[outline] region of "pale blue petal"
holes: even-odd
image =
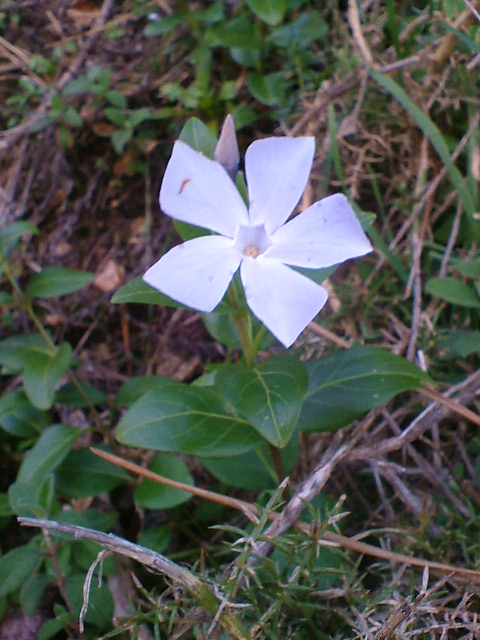
[[[265,223],[267,232],[271,234],[282,225],[292,212],[299,201],[307,183],[312,164],[315,147],[314,137],[291,138],[285,137],[262,139],[254,142],[247,149],[245,159],[245,170],[249,196],[249,212],[250,222],[254,224]]]
[[[364,255],[373,249],[346,197],[341,194],[335,194],[319,201],[278,229],[271,237],[272,244],[265,253],[265,257],[275,258],[284,263],[295,266],[309,268],[322,268],[343,262],[348,259]]]
[[[228,237],[233,237],[238,224],[248,224],[248,214],[244,203],[237,189],[225,170],[221,165],[192,149],[182,141],[177,141],[174,146],[171,158],[167,166],[161,187],[159,200],[162,211],[177,220],[217,232]]]
[[[247,303],[254,314],[287,349],[327,302],[328,294],[324,288],[287,267],[277,260],[267,258],[262,255],[256,259],[247,257],[243,259],[240,272]]]
[[[220,236],[203,236],[189,241],[175,247],[168,252],[144,274],[143,281],[175,300],[194,309],[205,312],[210,312],[217,306],[222,299],[234,274],[238,267],[242,257],[239,251],[233,247],[233,240]]]

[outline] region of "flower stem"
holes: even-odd
[[[233,283],[229,288],[228,293],[231,304],[235,311],[232,317],[234,323],[237,329],[241,344],[245,362],[248,368],[253,368],[256,363],[256,351],[252,337],[252,333],[251,318],[245,308],[242,308],[235,289],[235,285]]]

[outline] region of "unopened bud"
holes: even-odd
[[[214,154],[214,160],[223,166],[232,179],[234,181],[238,169],[240,158],[238,145],[233,117],[229,114],[225,119],[217,145]]]

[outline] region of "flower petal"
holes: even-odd
[[[247,257],[243,259],[241,266],[241,277],[245,292],[247,303],[252,311],[287,349],[324,305],[328,297],[328,293],[324,288],[287,267],[277,260],[270,259],[262,255],[256,259]]]
[[[203,236],[189,241],[175,247],[168,252],[144,274],[143,281],[175,300],[192,308],[205,312],[210,312],[216,307],[223,297],[233,276],[239,265],[242,257],[239,251],[233,248],[233,240],[219,236]]]
[[[249,212],[250,222],[254,224],[265,222],[267,232],[272,233],[285,222],[297,204],[305,188],[311,168],[315,147],[314,137],[282,138],[269,138],[253,142],[247,149],[245,157],[245,169],[250,205]]]
[[[275,258],[284,263],[295,266],[309,268],[323,268],[342,262],[350,258],[361,256],[371,251],[372,247],[346,197],[342,194],[335,194],[317,202],[276,231],[272,236],[272,244],[265,253],[265,257]]]
[[[245,205],[237,189],[223,167],[218,163],[205,157],[181,141],[177,141],[174,146],[171,158],[166,169],[160,192],[160,206],[164,212],[175,219],[217,232],[228,237],[233,237],[237,224],[248,224],[248,215]]]

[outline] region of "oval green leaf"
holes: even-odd
[[[271,26],[276,26],[282,21],[287,9],[287,4],[286,0],[247,0],[247,4],[252,11],[261,20]]]
[[[52,266],[44,268],[41,272],[33,276],[26,294],[31,297],[48,298],[55,297],[74,292],[82,288],[93,280],[94,276],[92,273],[61,267]]]
[[[88,607],[85,619],[86,623],[100,629],[107,628],[111,623],[114,607],[112,597],[109,588],[103,580],[99,588],[98,579],[94,579],[89,590]],[[68,599],[72,609],[72,614],[77,620],[84,602],[84,593],[85,575],[80,574],[69,576],[65,583],[65,588]]]
[[[149,479],[144,479],[135,490],[134,495],[135,502],[141,506],[151,509],[166,509],[174,507],[187,501],[193,496],[190,493],[164,485]],[[192,477],[185,462],[176,456],[166,453],[162,453],[156,455],[148,466],[149,470],[175,481],[193,486],[194,482]]]
[[[12,249],[15,247],[22,235],[31,234],[37,235],[39,232],[37,227],[26,221],[20,221],[7,226],[0,231],[0,256],[7,258]]]
[[[301,361],[286,354],[282,354],[267,360],[257,367],[250,369],[236,365],[231,365],[220,368],[216,373],[215,390],[230,404],[271,444],[277,447],[285,446],[293,434],[304,399],[308,380],[306,368]]]
[[[52,406],[55,393],[55,388],[59,380],[67,371],[70,365],[72,357],[72,351],[71,347],[68,343],[64,342],[59,347],[56,354],[31,353],[25,363],[23,374],[23,379],[25,390],[32,404],[41,409],[48,409]]]
[[[151,375],[153,376],[138,376],[130,379],[120,387],[114,400],[113,406],[117,408],[130,406],[135,402],[143,395],[151,391],[166,392],[171,388],[176,388],[177,383],[165,376]]]
[[[52,351],[43,337],[39,334],[28,334],[26,335],[20,335],[12,336],[0,342],[0,364],[4,366],[9,373],[18,373],[23,369],[31,358],[37,355],[41,355],[47,357],[51,357]]]
[[[131,476],[123,469],[95,455],[87,448],[82,448],[70,452],[55,472],[55,485],[58,492],[65,495],[76,497],[98,496],[103,493],[108,492],[120,485],[132,481]]]
[[[47,425],[47,414],[32,405],[23,391],[19,390],[6,394],[0,399],[0,427],[13,436],[24,438],[31,438],[39,435]]]
[[[418,388],[424,383],[431,383],[431,378],[412,363],[384,349],[373,347],[359,346],[338,354],[308,363],[309,383],[305,401],[300,416],[297,427],[299,431],[323,432],[336,430],[347,425],[367,411],[386,402],[401,392]]]
[[[120,288],[112,297],[111,302],[115,304],[126,304],[131,303],[152,304],[180,308],[188,308],[181,304],[164,295],[148,285],[142,280],[142,276],[137,276]]]
[[[41,518],[48,517],[48,513],[42,503],[41,497],[42,491],[42,486],[34,483],[26,482],[15,482],[9,486],[8,493],[9,503],[13,512],[18,516]]]
[[[178,138],[193,149],[200,152],[209,158],[213,158],[214,153],[217,142],[216,136],[206,126],[201,120],[195,117],[191,117],[185,124]]]
[[[70,407],[81,408],[91,405],[96,405],[108,403],[108,396],[103,392],[96,388],[84,383],[77,383],[78,386],[72,383],[67,383],[55,393],[55,404],[65,405]]]
[[[17,478],[18,482],[41,484],[48,474],[60,464],[72,448],[76,440],[83,431],[66,425],[58,424],[47,428],[42,434],[33,447],[26,455],[20,468]]]
[[[212,391],[176,383],[175,387],[163,393],[151,392],[144,395],[124,414],[117,428],[117,440],[123,444],[161,451],[167,451],[206,456],[228,456],[246,451],[258,445],[260,441],[258,434],[245,420],[238,416]]]
[[[202,458],[201,462],[210,473],[216,478],[227,485],[243,489],[258,491],[262,491],[278,487],[279,482],[268,444],[265,442],[255,449],[240,455],[227,458]],[[294,467],[298,458],[299,446],[298,437],[292,437],[286,447],[279,450],[286,474],[290,474]]]
[[[32,546],[20,546],[10,551],[0,558],[0,575],[2,578],[0,582],[0,598],[19,588],[28,577],[33,573],[40,563],[42,558],[40,550]]]
[[[471,287],[460,280],[452,277],[445,277],[443,278],[432,278],[425,284],[425,290],[429,293],[452,304],[472,308],[480,308],[480,299],[475,290]]]

